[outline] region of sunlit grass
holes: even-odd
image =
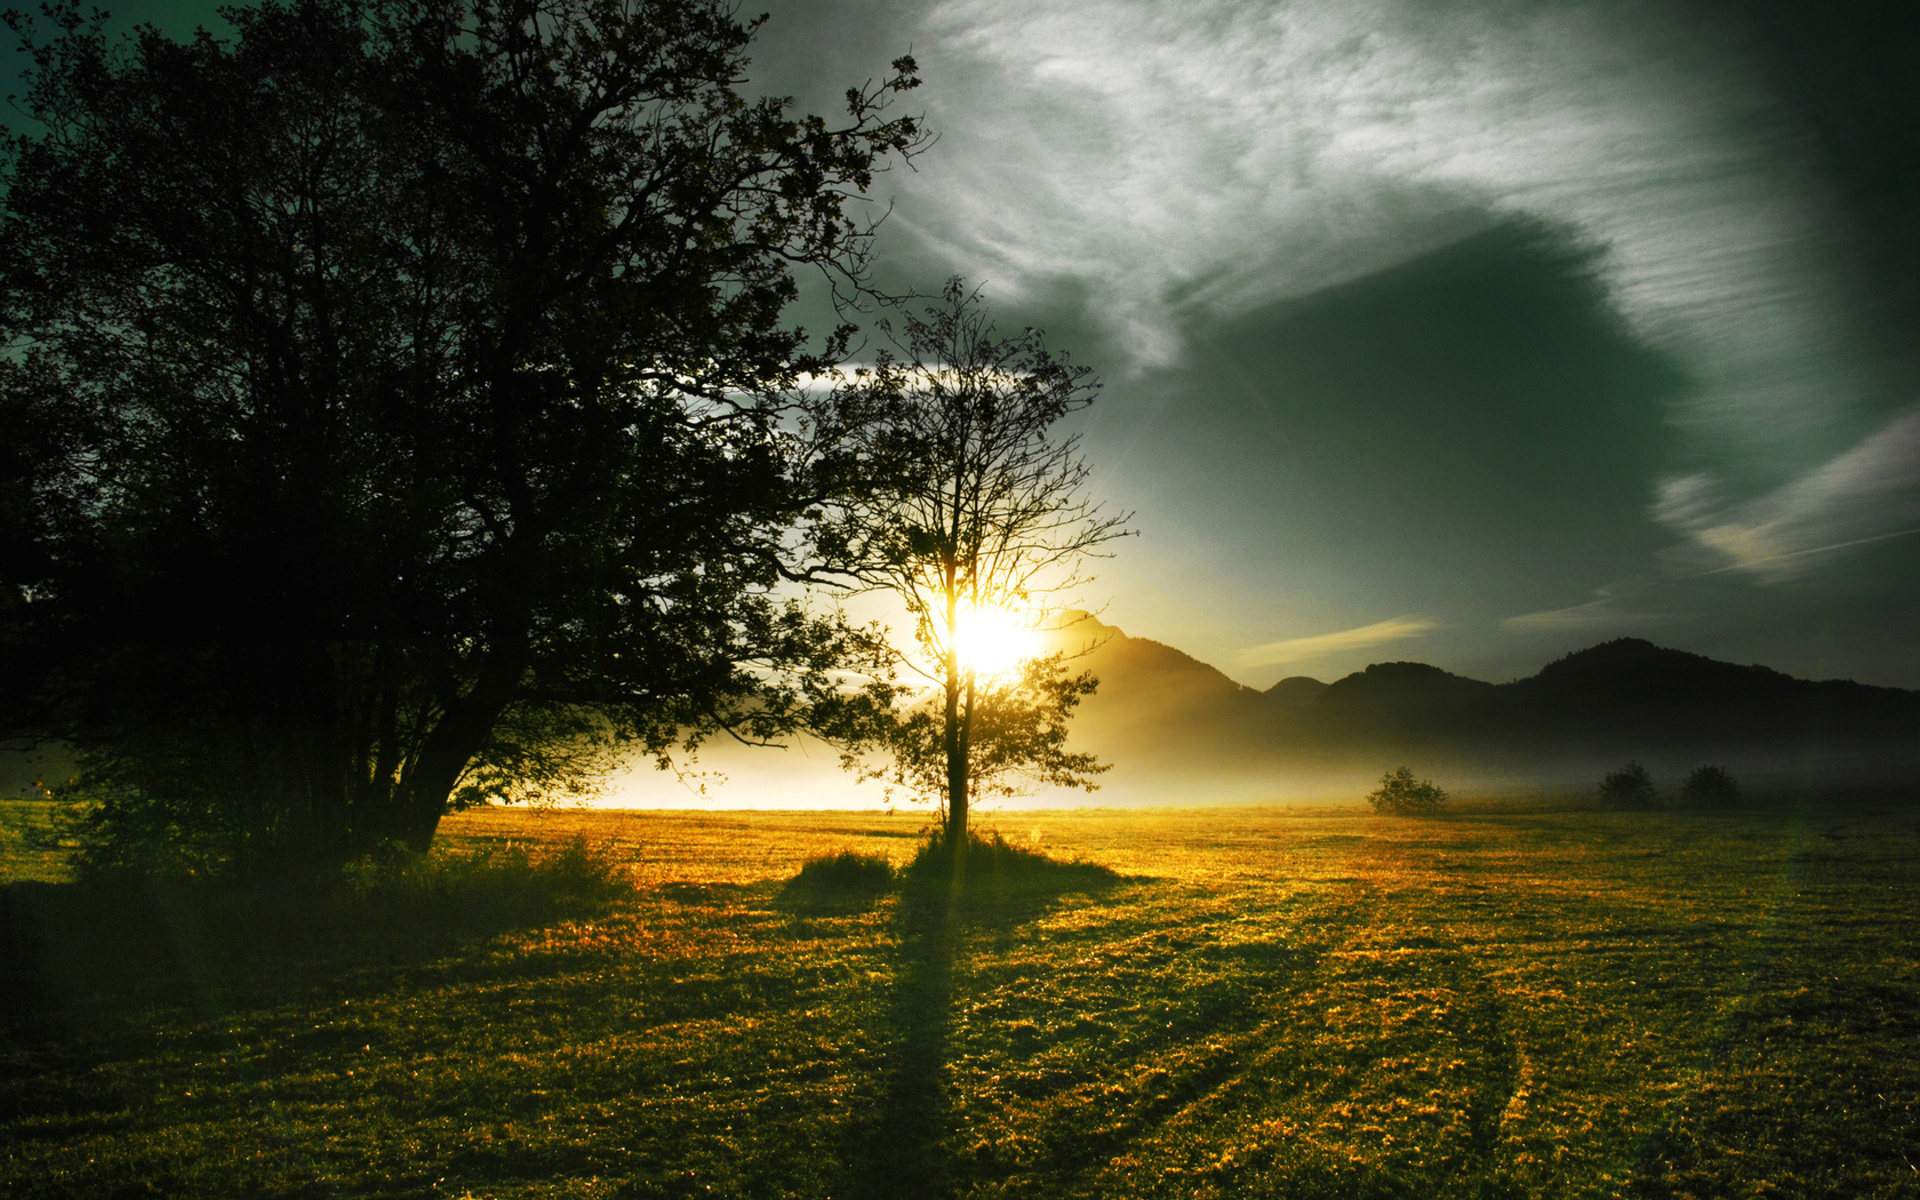
[[[46,1021],[12,1033],[0,1055],[0,1191],[16,1194],[630,1196],[1920,1196],[1920,1132],[1920,827],[1904,809],[1698,815],[1464,808],[1420,823],[1346,811],[1051,812],[1000,817],[1004,842],[1128,877],[947,918],[910,886],[877,892],[867,904],[796,906],[784,893],[807,860],[839,855],[906,868],[922,822],[909,814],[473,814],[447,822],[448,849],[460,862],[483,847],[578,844],[634,878],[633,890],[580,888],[558,908],[520,911],[491,900],[469,921],[398,884],[329,937],[255,941],[247,954],[206,945],[212,914],[153,918],[146,940],[115,932],[113,913],[78,911],[56,943],[36,944]]]

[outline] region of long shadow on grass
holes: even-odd
[[[124,1032],[130,1022],[144,1029],[166,1012],[194,1022],[254,1008],[317,988],[350,993],[448,953],[464,942],[600,910],[631,886],[618,864],[590,849],[567,847],[543,860],[506,856],[437,860],[360,879],[238,881],[128,876],[76,883],[18,883],[0,886],[0,1044],[26,1047]]]
[[[1108,890],[1125,882],[1125,878],[1094,864],[1062,862],[1010,846],[997,836],[971,845],[962,886],[943,865],[949,856],[936,838],[902,877],[901,898],[894,915],[900,959],[888,1020],[893,1039],[872,1118],[853,1129],[851,1193],[858,1198],[913,1200],[950,1195],[953,1190],[953,1127],[945,1083],[958,968],[968,932],[1007,928],[1036,918],[1066,893]]]

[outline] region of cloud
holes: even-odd
[[[1240,666],[1246,668],[1281,665],[1309,660],[1333,653],[1356,650],[1422,636],[1439,627],[1438,623],[1427,618],[1403,616],[1352,629],[1332,633],[1278,641],[1243,649],[1236,656]]]
[[[1804,434],[1860,389],[1828,259],[1834,221],[1813,164],[1735,32],[1667,0],[1600,0],[1541,6],[1419,0],[939,0],[915,33],[928,69],[927,102],[943,143],[922,161],[893,220],[961,272],[990,280],[1001,302],[1046,295],[1056,280],[1075,280],[1140,366],[1180,362],[1188,326],[1369,275],[1522,213],[1564,226],[1607,251],[1604,267],[1614,301],[1638,334],[1675,355],[1701,385],[1681,419],[1744,452],[1790,458]]]
[[[1703,573],[1729,571],[1748,575],[1766,585],[1801,577],[1841,552],[1920,532],[1920,405],[1915,405],[1849,450],[1756,499],[1735,503],[1724,500],[1722,484],[1711,474],[1699,473],[1664,480],[1651,512],[1656,520],[1686,535],[1689,540],[1667,556],[1682,569]]]
[[[1504,618],[1499,624],[1511,633],[1589,633],[1598,631],[1652,628],[1689,619],[1686,615],[1660,612],[1638,612],[1621,609],[1615,599],[1605,594],[1608,589],[1602,589],[1602,598],[1583,604],[1564,608],[1540,611]]]

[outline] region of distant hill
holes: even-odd
[[[1270,702],[1295,707],[1309,704],[1325,692],[1329,685],[1313,678],[1302,676],[1286,677],[1268,688],[1264,694]]]
[[[1586,787],[1629,758],[1640,759],[1677,786],[1677,775],[1705,761],[1719,762],[1751,781],[1861,783],[1920,777],[1920,693],[1842,681],[1807,682],[1761,666],[1739,666],[1633,639],[1610,641],[1558,659],[1533,676],[1502,685],[1470,679],[1418,662],[1378,663],[1330,683],[1292,676],[1262,693],[1175,649],[1077,614],[1055,643],[1082,652],[1075,667],[1094,671],[1102,683],[1074,721],[1073,742],[1116,764],[1106,790],[1134,798],[1172,802],[1229,791],[1239,798],[1347,791],[1403,762],[1457,785]]]
[[[1730,664],[1632,639],[1607,642],[1559,659],[1526,679],[1494,685],[1415,662],[1378,663],[1329,683],[1297,675],[1260,692],[1186,653],[1079,613],[1047,637],[1050,645],[1074,656],[1069,668],[1092,671],[1101,682],[1071,722],[1070,745],[1113,764],[1096,793],[1054,793],[1052,802],[1103,805],[1358,800],[1384,773],[1403,764],[1455,791],[1541,789],[1592,793],[1601,775],[1633,758],[1644,762],[1670,795],[1693,766],[1716,762],[1753,789],[1920,780],[1920,693],[1840,681],[1810,682],[1761,667]],[[702,754],[701,769],[717,773],[705,798],[661,772],[637,770],[624,794],[628,803],[670,806],[705,803],[779,806],[879,801],[877,784],[854,789],[831,748],[804,740],[786,750],[753,749],[716,741]]]

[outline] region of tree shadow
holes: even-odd
[[[202,1020],[272,1005],[318,988],[351,994],[375,989],[390,975],[406,972],[477,939],[603,911],[630,887],[607,862],[573,863],[565,850],[541,861],[456,860],[393,873],[356,888],[340,881],[180,878],[129,874],[96,880],[55,883],[26,881],[0,885],[0,1047],[40,1047],[77,1037],[88,1040],[146,1026],[166,1015]]]
[[[954,1125],[946,1081],[955,1006],[970,936],[1001,933],[1040,917],[1067,894],[1103,891],[1134,881],[1093,864],[1059,862],[1037,857],[1017,872],[982,870],[958,885],[950,873],[938,870],[908,870],[893,917],[900,959],[886,1024],[893,1043],[879,1077],[879,1091],[871,1117],[852,1130],[850,1193],[857,1198],[913,1200],[951,1195],[956,1190]]]
[[[894,1040],[880,1075],[879,1093],[871,1118],[854,1130],[852,1194],[858,1198],[913,1200],[950,1193],[950,1110],[944,1080],[951,1031],[955,968],[962,923],[953,906],[921,889],[909,889],[895,910],[897,942],[901,959],[886,1020]]]

